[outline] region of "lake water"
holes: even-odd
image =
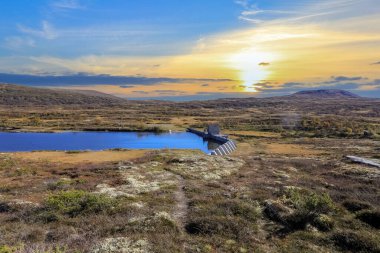
[[[26,132],[16,133],[0,132],[0,152],[30,151],[43,150],[100,150],[116,148],[135,149],[161,149],[165,148],[172,149],[198,149],[206,153],[216,148],[219,144],[212,142],[206,141],[202,138],[194,134],[186,132],[172,133],[160,133],[120,132],[73,132],[51,133],[24,133]]]

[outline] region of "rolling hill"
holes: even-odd
[[[325,89],[321,90],[312,90],[300,91],[293,94],[290,96],[294,97],[303,98],[301,97],[310,98],[357,98],[361,97],[357,95],[348,91],[335,89]]]
[[[38,106],[61,105],[87,105],[85,106],[94,105],[104,106],[111,105],[116,105],[126,103],[126,100],[121,98],[95,91],[86,91],[64,90],[41,88],[35,88],[9,84],[0,84],[0,105],[11,106]]]

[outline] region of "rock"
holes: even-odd
[[[129,220],[129,228],[133,227],[134,232],[135,231],[146,232],[153,232],[158,230],[159,229],[163,230],[167,229],[171,229],[178,230],[178,228],[177,224],[175,220],[169,213],[165,212],[158,212],[151,216],[145,217],[147,216],[136,217]]]
[[[135,207],[139,209],[143,208],[145,205],[144,203],[140,202],[134,202],[136,203],[132,203],[131,206],[134,207]]]
[[[194,178],[202,179],[210,181],[213,180],[218,180],[233,173],[238,171],[240,167],[244,166],[244,161],[236,158],[228,157],[215,156],[199,155],[184,155],[171,161],[169,165],[171,170],[183,176]]]
[[[368,159],[355,156],[346,156],[346,158],[347,158],[353,162],[358,163],[364,164],[370,166],[377,167],[375,168],[380,168],[380,162],[373,160]]]
[[[93,253],[109,253],[113,252],[122,253],[145,253],[152,252],[149,244],[146,240],[142,239],[135,241],[132,240],[126,237],[120,237],[116,238],[108,238],[106,239],[102,242],[94,247],[91,251]]]
[[[120,196],[125,196],[132,197],[132,195],[117,188],[109,186],[108,184],[100,184],[96,186],[97,191],[94,193],[105,194],[109,196],[114,198]]]

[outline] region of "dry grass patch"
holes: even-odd
[[[250,130],[252,131],[226,131],[226,135],[227,134],[240,137],[260,137],[273,138],[277,138],[281,137],[281,133],[269,132],[256,131]]]
[[[304,156],[308,156],[313,155],[311,156],[319,155],[323,154],[323,152],[319,150],[315,150],[310,148],[310,147],[303,145],[291,144],[273,143],[269,143],[265,145],[265,153],[271,154],[284,155],[293,155]]]
[[[22,152],[14,153],[12,157],[19,158],[34,161],[43,161],[58,162],[74,164],[79,163],[89,162],[94,163],[107,162],[111,162],[123,160],[129,160],[141,158],[149,152],[148,150],[125,150],[121,151],[100,151],[78,152],[62,152],[58,151],[56,152],[52,151],[32,152]]]

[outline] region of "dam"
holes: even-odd
[[[235,151],[237,147],[234,141],[230,140],[228,136],[220,134],[220,129],[218,125],[214,124],[212,124],[207,127],[204,131],[200,131],[195,129],[189,128],[186,130],[189,132],[197,135],[201,137],[206,140],[208,140],[219,143],[220,145],[209,153],[211,155],[217,155],[219,156],[228,155]]]

